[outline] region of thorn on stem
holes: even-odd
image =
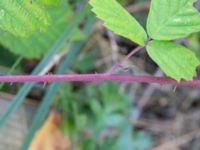
[[[49,82],[44,82],[43,85],[43,87],[44,89]],[[53,73],[49,72],[47,73],[45,74],[50,76],[51,75],[53,75]]]
[[[176,85],[173,89],[174,94],[175,93],[177,89],[177,87]]]

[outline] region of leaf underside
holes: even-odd
[[[97,15],[97,17],[103,20],[104,21],[104,25],[115,33],[117,34],[133,41],[140,45],[145,45],[145,44],[147,40],[147,36],[145,31],[142,27],[136,20],[133,16],[132,16],[115,0],[90,0],[90,3],[93,8],[93,12]]]
[[[174,43],[165,41],[153,41],[149,43],[147,47],[147,51],[149,55],[159,66],[165,73],[168,76],[178,81],[182,80],[180,79],[189,80],[193,80],[193,78],[196,73],[196,68],[199,64],[200,66],[200,62],[196,56],[195,53],[188,49],[184,47]]]
[[[51,21],[50,17],[46,11],[40,6],[34,3],[32,3],[28,0],[0,0],[0,29],[7,31],[17,36],[27,37],[36,31],[45,31],[48,27],[49,26]]]
[[[197,9],[193,6],[194,4],[197,0],[152,0],[149,14],[147,24],[147,30],[149,35],[155,40],[172,40],[180,38],[186,37],[192,33],[200,31],[200,14]]]

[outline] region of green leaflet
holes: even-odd
[[[40,3],[41,3],[46,6],[55,6],[59,5],[60,1],[61,0],[35,0]]]
[[[143,46],[146,42],[147,40],[147,36],[145,31],[142,27],[136,20],[136,19],[129,14],[116,0],[90,0],[90,4],[92,5],[93,9],[92,9],[97,16],[105,22],[105,26],[111,30],[115,33],[120,35],[133,41]]]
[[[52,23],[46,32],[42,32],[42,33],[38,31],[32,34],[30,37],[26,38],[22,38],[14,36],[11,34],[7,32],[0,31],[1,36],[0,37],[0,43],[14,53],[22,56],[26,58],[37,58],[41,56],[47,52],[61,35],[65,29],[67,24],[68,24],[71,19],[70,18],[72,17],[73,13],[66,1],[62,1],[59,6],[55,7],[48,8],[48,12],[52,18]],[[72,40],[78,40],[84,36],[82,35],[80,31],[76,30],[75,34],[76,35],[72,37]]]
[[[147,51],[149,55],[160,67],[166,74],[168,76],[178,81],[179,81],[182,79],[188,80],[192,80],[194,75],[196,74],[195,71],[197,66],[200,65],[200,61],[198,59],[192,51],[184,47],[171,42],[165,41],[152,41],[148,44],[147,49]]]
[[[51,20],[49,15],[48,14],[43,8],[38,5],[34,3],[32,3],[28,0],[0,0],[0,29],[7,31],[17,36],[20,36],[27,37],[36,31],[45,31],[50,24]]]
[[[200,31],[200,13],[195,9],[193,5],[197,0],[152,0],[151,5],[150,12],[148,18],[147,25],[147,29],[148,33],[153,39],[158,40],[172,40],[185,37],[191,34],[191,33],[198,32]]]

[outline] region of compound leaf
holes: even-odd
[[[145,45],[145,43],[147,40],[147,36],[145,31],[142,27],[136,20],[136,19],[129,14],[116,0],[90,0],[90,4],[92,5],[93,9],[92,8],[93,11],[97,16],[98,17],[104,21],[106,27],[113,31],[115,33],[131,40],[141,45]]]
[[[21,36],[26,37],[32,34],[33,32],[38,31],[45,31],[50,24],[51,20],[49,15],[48,14],[43,8],[38,5],[34,3],[32,3],[28,0],[0,0],[0,29],[7,31],[17,36]]]
[[[153,39],[158,40],[172,40],[185,37],[191,34],[191,33],[198,32],[200,31],[200,14],[198,11],[194,6],[194,3],[198,0],[152,0],[149,14],[147,24],[147,29],[148,33]]]
[[[196,74],[196,68],[199,64],[200,66],[200,62],[198,59],[195,55],[195,53],[188,49],[182,46],[171,42],[163,41],[153,41],[149,43],[147,47],[147,51],[149,55],[160,67],[166,74],[168,76],[178,81],[179,81],[182,79],[188,80],[192,80],[194,75]]]

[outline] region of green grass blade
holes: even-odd
[[[47,93],[45,95],[39,108],[34,118],[30,129],[29,132],[26,137],[21,149],[23,150],[27,150],[29,145],[31,141],[33,136],[34,136],[35,132],[40,126],[48,113],[48,112],[56,94],[57,94],[59,88],[61,84],[61,82],[54,82],[56,83],[52,83],[49,88]],[[73,63],[76,57],[80,51],[81,47],[84,45],[85,41],[80,42],[74,43],[71,49],[71,50],[64,60],[61,65],[58,69],[57,73],[60,74],[65,73],[70,67]],[[88,21],[83,31],[86,35],[90,35],[89,34],[93,25],[95,21],[95,17],[93,16],[91,16],[88,20]]]
[[[38,74],[48,63],[57,52],[65,45],[67,40],[69,39],[73,32],[78,26],[79,24],[82,20],[89,12],[89,8],[88,6],[79,12],[66,29],[64,33],[52,47],[39,64],[34,70],[32,73],[33,74]],[[0,121],[0,127],[1,129],[10,117],[20,106],[23,102],[24,98],[25,98],[32,88],[36,83],[25,83],[24,85],[17,94],[15,98],[12,101],[10,105],[4,114],[1,116]]]
[[[23,58],[22,56],[18,57],[17,59],[10,69],[6,74],[6,75],[10,75],[21,62]],[[5,83],[0,83],[0,90],[4,87]]]

